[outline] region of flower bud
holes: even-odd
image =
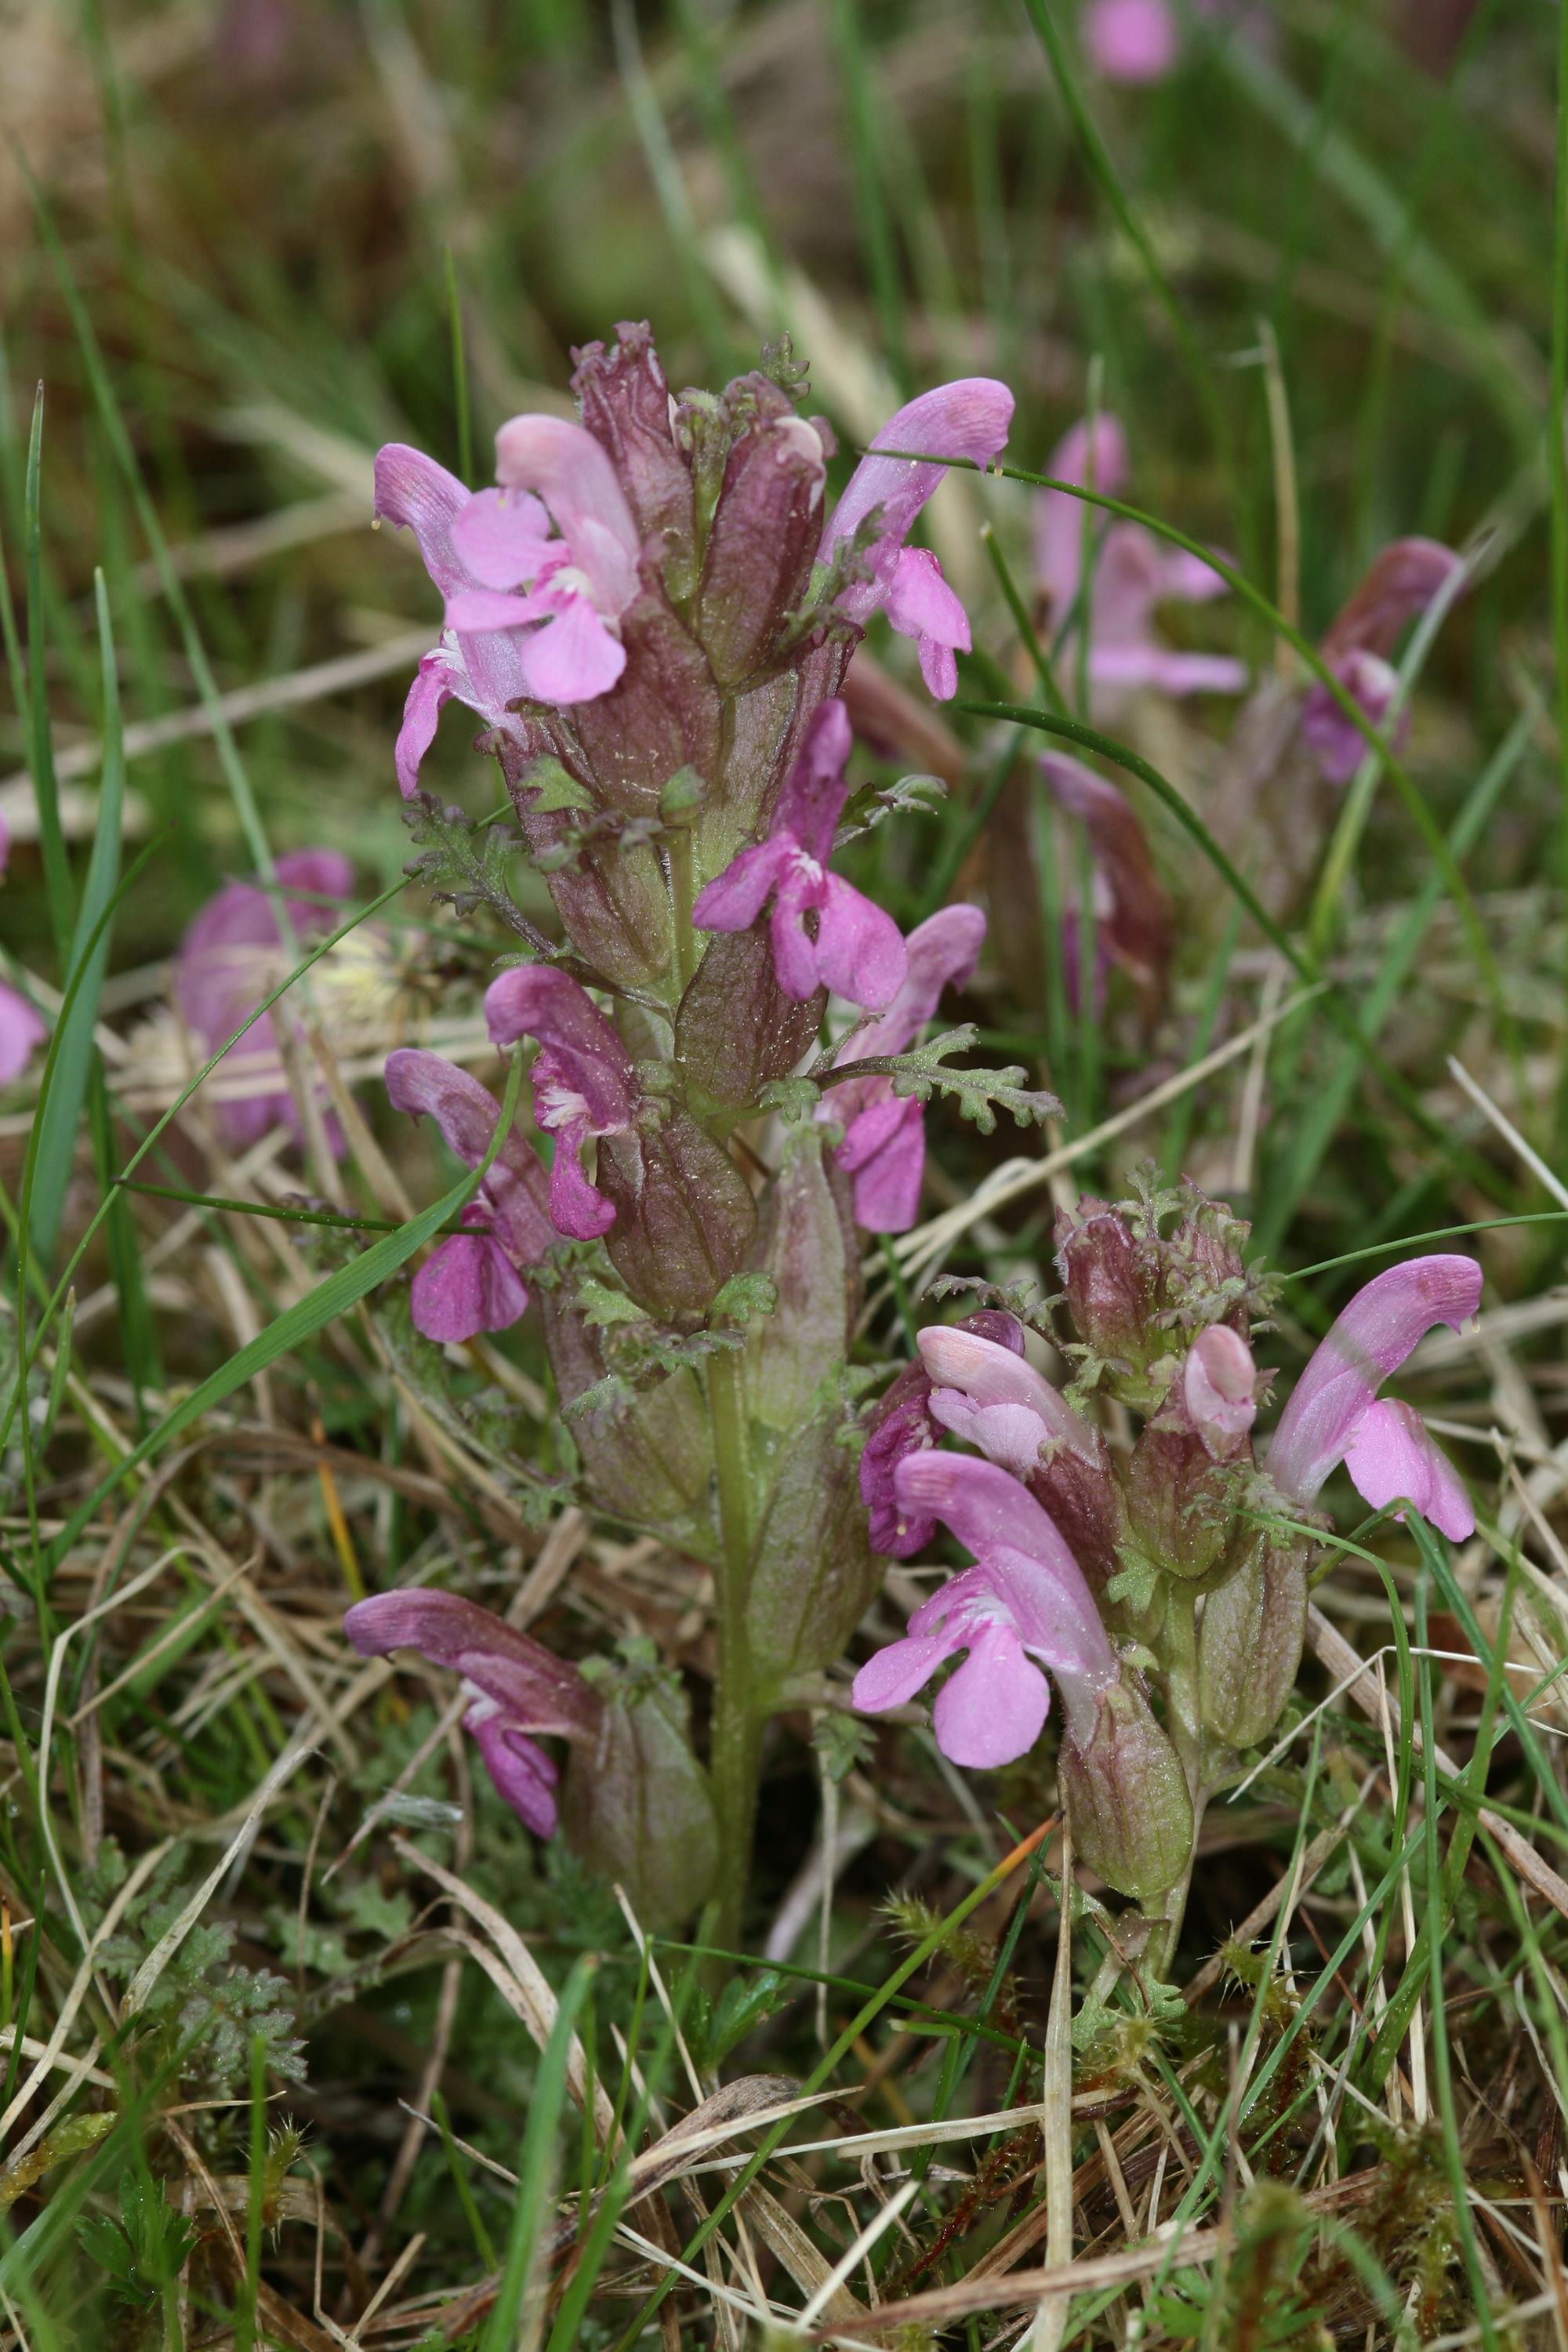
[[[1077,1223],[1063,1210],[1057,1218],[1058,1263],[1065,1281],[1069,1309],[1079,1338],[1096,1358],[1134,1373],[1142,1371],[1152,1358],[1168,1351],[1168,1343],[1152,1323],[1158,1304],[1147,1254],[1121,1214],[1085,1197],[1083,1222]]]
[[[1308,1545],[1302,1540],[1277,1542],[1261,1531],[1242,1530],[1233,1548],[1237,1559],[1232,1573],[1205,1599],[1198,1639],[1199,1708],[1205,1727],[1237,1749],[1254,1746],[1270,1734],[1294,1686],[1303,1647],[1306,1620]]]
[[[592,1867],[625,1888],[642,1926],[655,1931],[674,1929],[694,1916],[710,1890],[717,1860],[717,1840],[708,1779],[690,1748],[689,1702],[677,1675],[658,1665],[651,1643],[628,1643],[626,1663],[618,1668],[598,1659],[587,1662],[585,1675],[595,1685],[604,1706],[595,1739],[573,1756],[562,1801],[563,1825],[572,1848]]]
[[[825,1164],[820,1130],[809,1124],[790,1133],[777,1177],[765,1197],[758,1263],[774,1285],[773,1311],[755,1318],[748,1333],[744,1358],[747,1403],[752,1418],[772,1431],[792,1431],[807,1419],[823,1383],[846,1360],[859,1295],[858,1257],[840,1195]]]
[[[853,1452],[838,1441],[847,1425],[839,1407],[825,1407],[804,1427],[783,1456],[753,1549],[746,1612],[747,1637],[762,1679],[775,1688],[795,1675],[836,1662],[878,1587],[880,1571],[870,1552]]]
[[[612,1417],[574,1416],[568,1425],[582,1462],[588,1497],[605,1511],[642,1527],[654,1526],[686,1537],[701,1555],[713,1536],[706,1516],[706,1500],[712,1473],[707,1416],[700,1386],[692,1371],[684,1366],[658,1381],[637,1389],[630,1404]],[[538,1294],[549,1358],[562,1407],[566,1408],[605,1377],[607,1369],[599,1337],[554,1289],[542,1288]]]
[[[1142,1431],[1127,1467],[1125,1488],[1129,1529],[1141,1552],[1161,1569],[1184,1580],[1205,1577],[1222,1555],[1227,1537],[1226,1483],[1198,1433],[1165,1427],[1154,1422]]]
[[[651,1314],[667,1320],[704,1314],[721,1285],[745,1265],[755,1230],[755,1207],[749,1185],[728,1153],[683,1112],[649,1106],[633,1129],[604,1138],[599,1147],[598,1189],[616,1210],[616,1221],[605,1236],[607,1253],[632,1297]]]
[[[751,375],[729,385],[725,397],[734,431],[706,551],[696,611],[696,626],[720,686],[730,688],[764,665],[790,612],[804,604],[822,523],[826,451],[816,425],[796,415],[786,395],[763,375]]]
[[[1142,1903],[1159,1895],[1177,1878],[1187,1863],[1193,1833],[1193,1812],[1186,1780],[1173,1745],[1154,1718],[1135,1678],[1124,1669],[1117,1682],[1100,1695],[1091,1738],[1081,1746],[1069,1732],[1064,1735],[1058,1759],[1058,1780],[1068,1810],[1076,1854],[1112,1888]]]
[[[571,382],[581,404],[582,423],[609,454],[642,540],[654,541],[672,595],[688,593],[689,582],[680,580],[680,566],[693,567],[693,500],[690,470],[672,434],[668,387],[647,323],[621,322],[612,347],[595,341],[574,352],[575,370]]]
[[[1258,1377],[1247,1341],[1226,1325],[1212,1325],[1198,1334],[1183,1369],[1182,1397],[1184,1410],[1212,1457],[1225,1459],[1240,1449],[1256,1415],[1255,1387]]]
[[[772,946],[765,929],[714,934],[696,974],[682,997],[676,1025],[676,1056],[689,1085],[696,1110],[739,1113],[754,1105],[763,1087],[788,1075],[817,1035],[826,994],[820,989],[802,1003],[786,996],[775,975]]]

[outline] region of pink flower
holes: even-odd
[[[913,1097],[898,1097],[889,1076],[879,1074],[847,1081],[828,1090],[817,1113],[819,1119],[841,1121],[846,1130],[837,1154],[838,1166],[852,1176],[855,1217],[867,1231],[893,1233],[908,1230],[918,1214],[925,1153],[923,1106]],[[885,1012],[847,1044],[840,1063],[899,1055],[914,1043],[931,1017],[945,986],[964,986],[973,972],[986,932],[982,910],[966,903],[946,907],[915,929],[905,942],[908,962],[905,979]]]
[[[984,467],[1005,446],[1015,404],[1010,391],[996,380],[973,377],[938,387],[902,407],[877,435],[847,487],[824,532],[817,559],[825,562],[875,509],[880,532],[869,552],[869,578],[852,583],[837,600],[837,609],[858,625],[883,609],[895,631],[915,639],[923,678],[935,698],[947,700],[956,692],[956,651],[971,649],[969,620],[933,554],[904,546],[910,530],[947,469],[939,460],[964,459]],[[878,455],[882,450],[930,453],[930,461]]]
[[[772,898],[771,933],[776,977],[785,994],[803,1003],[825,986],[852,1003],[876,1011],[890,1004],[904,980],[909,964],[904,941],[891,918],[828,868],[837,824],[847,791],[844,772],[851,743],[849,719],[842,700],[822,702],[805,730],[800,754],[780,793],[766,839],[743,850],[698,894],[691,917],[696,929],[726,932],[748,930]],[[808,915],[817,918],[815,937],[806,927]]]
[[[8,1085],[21,1075],[35,1048],[49,1034],[46,1024],[30,1002],[7,983],[0,982],[0,1085]]]
[[[1038,1468],[1043,1448],[1066,1447],[1097,1467],[1099,1458],[1093,1433],[1058,1391],[1016,1349],[981,1333],[957,1326],[934,1325],[919,1333],[920,1355],[932,1383],[929,1409],[937,1423],[1022,1479]]]
[[[463,1218],[464,1225],[488,1225],[488,1232],[462,1232],[443,1241],[416,1276],[411,1291],[415,1327],[433,1340],[460,1343],[482,1331],[505,1329],[525,1312],[529,1294],[518,1270],[542,1263],[557,1239],[549,1217],[545,1171],[530,1148],[514,1132],[507,1136]],[[501,1110],[487,1088],[471,1074],[423,1049],[403,1048],[389,1055],[384,1069],[388,1094],[395,1107],[415,1117],[432,1116],[448,1147],[471,1169],[480,1164],[489,1150]]]
[[[507,970],[488,989],[485,1003],[489,1034],[498,1045],[510,1045],[526,1035],[539,1039],[541,1047],[531,1071],[536,1124],[556,1139],[551,1176],[551,1215],[557,1233],[574,1239],[589,1241],[605,1234],[616,1221],[616,1208],[590,1182],[582,1166],[581,1149],[589,1139],[629,1132],[641,1097],[631,1062],[615,1029],[575,979],[551,966],[534,965]]]
[[[1185,1413],[1212,1457],[1218,1460],[1234,1454],[1252,1425],[1257,1411],[1255,1393],[1258,1376],[1248,1344],[1237,1332],[1224,1325],[1212,1325],[1197,1334],[1184,1365],[1181,1393]]]
[[[1299,1503],[1310,1505],[1332,1470],[1342,1459],[1358,1491],[1376,1510],[1401,1495],[1454,1541],[1473,1532],[1474,1512],[1462,1483],[1412,1408],[1397,1402],[1377,1400],[1378,1386],[1402,1365],[1425,1334],[1440,1322],[1457,1329],[1479,1309],[1482,1276],[1477,1262],[1456,1255],[1434,1255],[1391,1268],[1367,1284],[1355,1295],[1313,1354],[1285,1408],[1268,1451],[1268,1468],[1277,1488]]]
[[[415,1649],[432,1664],[459,1673],[470,1704],[463,1720],[479,1748],[496,1789],[531,1831],[547,1839],[556,1831],[556,1766],[531,1734],[544,1734],[591,1742],[598,1727],[602,1704],[577,1670],[489,1611],[449,1592],[425,1587],[384,1591],[354,1604],[344,1613],[343,1629],[361,1655],[382,1655],[397,1649]]]
[[[1100,537],[1089,600],[1089,675],[1106,704],[1145,686],[1171,695],[1242,692],[1248,680],[1245,665],[1228,656],[1175,652],[1160,642],[1153,633],[1153,611],[1161,602],[1206,602],[1227,593],[1224,578],[1202,559],[1161,541],[1142,525],[1118,519]],[[1046,595],[1058,659],[1070,666],[1082,618],[1075,614],[1081,584],[1087,512],[1093,548],[1099,515],[1065,490],[1042,490],[1037,508],[1036,567]],[[1106,414],[1096,420],[1092,488],[1107,497],[1121,497],[1129,477],[1125,436],[1118,419]],[[1088,486],[1090,475],[1089,429],[1081,421],[1063,438],[1046,468],[1058,480]]]
[[[928,1451],[906,1456],[895,1475],[900,1499],[909,1516],[923,1513],[942,1520],[977,1561],[941,1588],[910,1617],[909,1636],[879,1652],[857,1675],[851,1696],[857,1708],[871,1714],[907,1703],[943,1662],[964,1650],[968,1658],[938,1695],[932,1717],[939,1748],[955,1763],[980,1769],[999,1767],[1027,1752],[1044,1724],[1050,1698],[1042,1666],[1057,1675],[1072,1734],[1082,1743],[1092,1738],[1100,1696],[1117,1681],[1117,1663],[1087,1582],[1051,1518],[1014,1476],[987,1460]]]
[[[1381,729],[1394,699],[1399,679],[1388,658],[1405,623],[1426,609],[1462,568],[1462,558],[1439,543],[1419,537],[1392,542],[1377,559],[1323,639],[1320,649],[1330,668],[1374,725]],[[1321,680],[1310,687],[1302,708],[1301,730],[1327,781],[1343,784],[1353,775],[1367,749],[1363,737]]]
[[[185,931],[175,961],[173,993],[181,1018],[209,1055],[236,1031],[282,975],[279,956],[281,937],[275,897],[258,884],[235,882],[223,888],[199,911]],[[221,1097],[215,1107],[218,1126],[233,1149],[247,1148],[280,1124],[300,1131],[299,1109],[279,1077],[279,1050],[271,1011],[262,1015],[222,1060],[219,1068],[226,1083],[254,1072],[255,1091]],[[353,887],[350,861],[335,851],[303,848],[276,860],[275,879],[289,891],[310,894],[285,898],[295,938],[304,941],[337,928],[341,908],[320,900],[346,900]],[[342,1149],[334,1120],[326,1129],[335,1151]]]
[[[934,1445],[940,1428],[931,1411],[932,1380],[922,1358],[901,1371],[868,1415],[858,1477],[861,1496],[868,1513],[871,1548],[881,1555],[910,1559],[931,1541],[936,1521],[928,1512],[906,1513],[896,1492],[896,1473],[905,1455]],[[1023,1328],[1013,1316],[996,1309],[979,1309],[952,1328],[963,1333],[979,1333],[1004,1352],[1023,1355]]]
[[[491,726],[505,726],[512,704],[525,698],[563,706],[598,698],[616,682],[626,664],[617,625],[637,592],[638,536],[610,458],[584,427],[550,416],[520,416],[502,427],[496,439],[501,488],[471,495],[458,478],[406,445],[385,445],[375,458],[375,514],[415,531],[428,574],[447,602],[442,640],[421,662],[406,702],[395,755],[400,788],[409,797],[446,701],[457,698]]]
[[[1134,85],[1152,84],[1165,78],[1175,65],[1179,45],[1177,28],[1166,0],[1091,0],[1083,18],[1082,36],[1086,53],[1097,71],[1108,80]]]

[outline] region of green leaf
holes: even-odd
[[[30,1240],[35,1255],[46,1267],[51,1255],[68,1185],[78,1131],[96,1049],[94,1035],[109,948],[110,923],[119,877],[124,774],[116,657],[103,574],[94,574],[101,664],[104,726],[101,783],[93,848],[72,936],[67,972],[78,990],[68,1010],[62,1010],[47,1086],[39,1106],[29,1219]]]

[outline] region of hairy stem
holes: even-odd
[[[1193,1814],[1192,1832],[1186,1864],[1176,1880],[1163,1892],[1151,1914],[1155,1922],[1148,1947],[1148,1964],[1156,1979],[1170,1978],[1191,1886],[1199,1834],[1207,1795],[1205,1777],[1204,1736],[1198,1705],[1196,1595],[1192,1585],[1173,1580],[1166,1614],[1163,1643],[1168,1730],[1186,1779]]]
[[[738,1354],[726,1350],[708,1360],[708,1395],[719,1500],[721,1553],[715,1573],[718,1629],[718,1658],[710,1743],[710,1775],[718,1830],[719,1866],[714,1940],[727,1949],[735,1950],[742,1928],[755,1817],[761,1737],[745,1614],[752,1535],[746,1413],[742,1367]]]

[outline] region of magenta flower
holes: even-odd
[[[34,1050],[48,1034],[47,1024],[28,1000],[7,983],[0,982],[0,1085],[8,1085],[22,1074]]]
[[[1360,1495],[1377,1510],[1401,1496],[1453,1540],[1463,1540],[1474,1530],[1474,1512],[1463,1485],[1412,1407],[1376,1397],[1380,1384],[1402,1365],[1425,1334],[1440,1322],[1458,1329],[1479,1309],[1482,1277],[1477,1262],[1456,1255],[1434,1255],[1390,1268],[1356,1293],[1312,1355],[1285,1409],[1268,1450],[1268,1473],[1280,1493],[1303,1505],[1311,1504],[1327,1477],[1342,1459]]]
[[[1108,80],[1131,85],[1144,85],[1161,81],[1171,72],[1176,61],[1179,46],[1177,27],[1167,0],[1090,0],[1081,23],[1085,51],[1096,70]]]
[[[818,1119],[842,1122],[846,1132],[837,1153],[837,1165],[852,1177],[855,1218],[867,1231],[894,1233],[908,1230],[918,1214],[925,1156],[923,1105],[913,1097],[899,1097],[889,1075],[875,1074],[830,1088],[817,1112]],[[944,987],[966,985],[977,962],[985,934],[985,919],[980,908],[963,903],[945,908],[919,926],[905,941],[909,965],[901,986],[883,1013],[846,1043],[840,1063],[900,1055],[914,1043],[932,1015]]]
[[[1051,1518],[1017,1481],[994,1463],[926,1450],[907,1456],[897,1471],[898,1494],[906,1512],[940,1518],[975,1558],[976,1565],[943,1584],[910,1619],[910,1635],[879,1652],[857,1674],[851,1696],[857,1709],[872,1714],[909,1702],[942,1664],[963,1650],[969,1655],[938,1695],[932,1715],[938,1746],[954,1762],[981,1769],[999,1767],[1027,1752],[1045,1722],[1050,1697],[1042,1665],[1058,1676],[1070,1729],[1081,1744],[1092,1738],[1100,1696],[1117,1681],[1118,1664],[1086,1580]]]
[[[488,989],[485,1003],[489,1034],[498,1045],[510,1045],[528,1035],[541,1042],[531,1073],[536,1124],[556,1139],[551,1175],[551,1216],[557,1234],[577,1240],[595,1240],[615,1223],[616,1210],[592,1184],[582,1167],[582,1147],[590,1139],[629,1132],[641,1097],[633,1066],[614,1027],[575,980],[551,966],[532,965],[507,970]]]
[[[174,965],[174,996],[181,1018],[209,1055],[237,1029],[282,974],[279,954],[281,938],[275,897],[258,884],[235,882],[223,888],[198,912],[184,933]],[[226,1087],[215,1107],[218,1126],[232,1149],[247,1149],[281,1123],[300,1132],[299,1110],[280,1076],[279,1051],[272,1011],[257,1021],[218,1065]],[[350,861],[333,850],[305,849],[286,854],[275,863],[276,880],[289,891],[313,894],[285,898],[294,936],[303,942],[336,928],[341,909],[320,900],[345,900],[353,890]],[[254,1090],[235,1094],[226,1089],[247,1075],[255,1077]],[[333,1150],[342,1150],[334,1119],[325,1125]]]
[[[1103,703],[1146,686],[1174,696],[1241,692],[1247,683],[1247,666],[1228,656],[1174,651],[1159,641],[1152,627],[1155,607],[1164,602],[1205,603],[1227,593],[1223,576],[1199,557],[1167,544],[1141,524],[1116,519],[1098,540],[1089,599],[1089,675]],[[1079,596],[1085,543],[1086,505],[1065,490],[1042,490],[1037,508],[1036,567],[1046,595],[1058,659],[1071,664],[1081,622],[1074,611]],[[1106,414],[1095,421],[1093,488],[1109,498],[1123,495],[1129,473],[1125,436],[1118,419]],[[1089,485],[1089,440],[1087,424],[1079,422],[1064,436],[1045,470],[1059,481]],[[1099,515],[1089,509],[1090,534],[1098,534]]]
[[[1383,551],[1323,639],[1321,649],[1324,660],[1374,726],[1382,728],[1398,688],[1397,674],[1388,660],[1405,624],[1426,610],[1462,567],[1462,558],[1440,543],[1419,537],[1397,541]],[[1321,680],[1309,688],[1302,709],[1301,730],[1327,781],[1343,784],[1353,775],[1367,748],[1364,739]]]
[[[889,1005],[907,977],[908,959],[904,941],[891,918],[828,868],[837,824],[847,791],[844,772],[852,741],[846,705],[837,698],[822,702],[806,729],[799,756],[783,786],[765,840],[743,849],[697,897],[691,917],[697,929],[728,933],[748,930],[773,899],[770,927],[776,977],[786,995],[804,1003],[822,986],[863,1007],[876,1011]]]
[[[973,378],[955,381],[920,396],[897,412],[873,440],[841,497],[823,534],[817,560],[825,562],[875,509],[880,532],[869,553],[869,578],[852,583],[837,601],[837,610],[859,625],[880,608],[895,630],[915,641],[923,678],[935,698],[949,699],[956,690],[956,650],[969,651],[972,641],[968,617],[932,553],[903,544],[921,509],[942,478],[945,460],[964,459],[983,467],[993,462],[1005,444],[1014,409],[1013,394],[995,379]],[[929,454],[929,461],[877,454],[899,450]]]
[[[931,1540],[937,1522],[928,1512],[906,1513],[896,1489],[896,1471],[907,1454],[936,1444],[940,1428],[931,1409],[932,1381],[922,1359],[904,1368],[868,1414],[858,1476],[860,1494],[868,1514],[871,1548],[881,1555],[910,1559]],[[1022,1327],[1014,1316],[1000,1310],[980,1308],[952,1328],[981,1334],[1006,1352],[1021,1356],[1024,1345]]]
[[[375,458],[375,514],[415,531],[428,574],[446,600],[446,626],[440,643],[421,662],[406,702],[395,755],[400,788],[409,797],[446,701],[458,698],[491,726],[505,726],[511,704],[526,698],[564,706],[597,698],[614,686],[626,666],[618,622],[637,591],[638,535],[610,458],[584,427],[549,416],[520,416],[502,427],[496,439],[500,488],[474,494],[428,457],[403,444],[385,445]]]
[[[556,1765],[531,1735],[542,1734],[591,1742],[598,1728],[602,1704],[577,1670],[489,1611],[446,1591],[409,1587],[377,1594],[353,1604],[344,1614],[343,1629],[361,1655],[382,1655],[397,1649],[415,1649],[432,1664],[460,1674],[470,1704],[463,1719],[500,1795],[533,1832],[549,1839],[557,1828]]]
[[[482,1331],[504,1329],[521,1318],[529,1295],[519,1270],[542,1264],[557,1239],[548,1213],[546,1174],[532,1150],[513,1131],[505,1138],[462,1222],[489,1230],[459,1233],[445,1239],[422,1266],[411,1286],[414,1325],[432,1340],[461,1343]],[[414,1117],[432,1116],[448,1147],[471,1169],[482,1163],[500,1117],[500,1106],[474,1076],[428,1051],[404,1047],[390,1054],[385,1066],[386,1090],[395,1107]]]
[[[1067,1448],[1098,1469],[1100,1457],[1094,1433],[1057,1389],[1017,1350],[972,1328],[933,1324],[919,1333],[920,1356],[932,1384],[929,1408],[935,1422],[1021,1479],[1039,1467],[1043,1448]]]

